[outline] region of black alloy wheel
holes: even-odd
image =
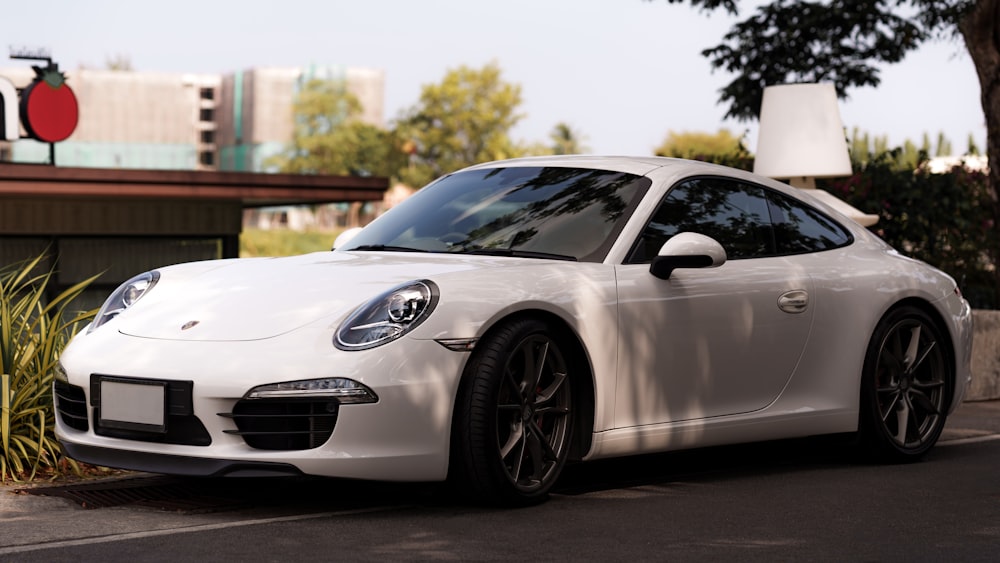
[[[880,459],[890,461],[912,461],[922,458],[936,443],[944,427],[954,380],[954,371],[949,359],[949,348],[937,326],[927,314],[913,307],[902,307],[889,312],[878,326],[868,347],[862,381],[861,428],[863,441],[870,452]]]
[[[489,334],[478,346],[468,366],[458,399],[453,436],[452,476],[464,493],[478,500],[501,505],[527,505],[544,500],[561,472],[568,455],[572,433],[573,400],[570,371],[560,343],[546,323],[532,318],[507,323]]]

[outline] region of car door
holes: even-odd
[[[813,317],[810,302],[813,287],[809,276],[792,257],[778,256],[764,188],[723,178],[696,178],[683,181],[668,193],[636,242],[626,263],[617,267],[620,328],[615,420],[618,427],[663,423],[750,412],[764,408],[778,396],[795,369],[810,332]],[[649,263],[667,239],[680,232],[695,232],[715,238],[727,252],[727,262],[718,268],[676,269],[666,281],[649,273]]]

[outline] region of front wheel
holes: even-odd
[[[862,380],[861,405],[861,437],[866,449],[878,459],[889,461],[913,461],[921,458],[934,446],[944,428],[955,372],[949,361],[948,346],[937,326],[927,314],[916,308],[902,307],[892,311],[880,322],[873,335],[867,351]]]
[[[539,320],[525,319],[508,323],[489,334],[478,346],[467,368],[457,400],[452,445],[452,478],[461,491],[476,500],[505,505],[525,505],[543,500],[561,472],[567,458],[572,434],[573,398],[568,364],[561,345],[549,325]]]

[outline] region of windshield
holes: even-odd
[[[647,178],[625,173],[591,169],[547,167],[510,167],[471,170],[449,175],[426,187],[372,223],[340,250],[380,250],[494,254],[544,258],[557,258],[597,262],[602,261],[627,219],[651,183]]]

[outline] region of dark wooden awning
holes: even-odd
[[[243,207],[254,207],[382,200],[389,183],[386,178],[204,171],[71,168],[32,164],[0,163],[0,197],[80,197],[92,199],[114,198],[125,199],[174,199],[240,202]]]

